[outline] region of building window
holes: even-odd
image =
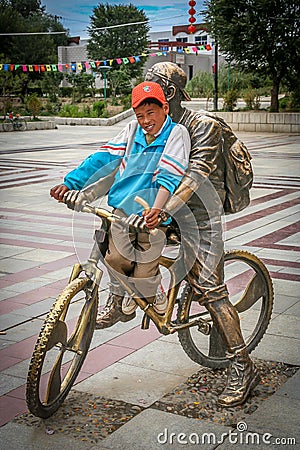
[[[195,41],[196,45],[207,45],[207,35],[202,35],[204,36],[195,36]]]
[[[182,37],[184,38],[176,38],[176,41],[179,42],[184,42],[182,43],[188,42],[188,38],[186,37]],[[183,49],[183,47],[182,46],[178,46],[177,49],[177,51],[182,51]]]
[[[162,51],[169,51],[169,47],[165,46],[159,46],[159,50]],[[169,42],[169,39],[158,39],[158,42]]]

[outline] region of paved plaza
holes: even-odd
[[[42,323],[55,298],[66,284],[73,264],[87,257],[91,247],[94,216],[75,214],[49,197],[49,189],[62,181],[64,175],[121,129],[131,118],[110,127],[60,126],[55,130],[0,133],[1,234],[0,239],[0,328],[1,332],[0,365],[1,374],[0,393],[0,449],[5,450],[56,449],[119,449],[196,448],[192,443],[184,444],[177,440],[161,442],[156,437],[167,430],[174,435],[211,432],[221,436],[224,432],[224,441],[200,447],[205,449],[258,448],[253,444],[231,443],[228,436],[230,427],[203,420],[192,419],[152,408],[153,404],[198,370],[199,366],[188,358],[181,348],[176,335],[162,337],[154,327],[144,331],[140,329],[140,314],[131,322],[118,324],[111,329],[95,333],[87,359],[72,391],[121,401],[141,408],[141,412],[110,435],[93,446],[64,433],[47,434],[42,427],[27,426],[13,419],[26,412],[25,387],[29,361]],[[299,226],[300,136],[286,134],[238,133],[252,154],[255,176],[251,205],[240,213],[225,218],[224,230],[227,249],[239,248],[255,253],[268,267],[274,284],[275,300],[271,323],[264,338],[252,355],[261,360],[278,362],[293,366],[300,366],[299,349],[300,339],[299,326],[300,304],[299,298],[300,266]],[[293,442],[287,445],[283,438],[295,438],[300,444],[299,421],[300,397],[299,371],[285,383],[278,391],[263,402],[247,419],[247,429],[262,436],[267,433],[282,439],[275,448],[298,448]],[[260,441],[259,448],[270,448],[267,442]]]

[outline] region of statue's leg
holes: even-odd
[[[190,249],[185,251],[186,258],[194,258],[193,266],[189,272],[188,277],[196,298],[210,313],[213,323],[214,337],[216,346],[223,342],[226,350],[226,355],[230,360],[227,383],[225,388],[219,399],[219,403],[224,406],[235,406],[243,403],[248,396],[251,389],[256,386],[260,379],[258,372],[247,351],[241,330],[239,317],[236,310],[229,300],[228,293],[224,280],[224,265],[222,236],[220,223],[217,218],[215,223],[204,220],[198,223],[200,234],[200,242],[196,253],[195,245],[191,246],[191,242],[185,242]],[[217,348],[210,348],[210,355],[215,352],[216,356],[225,350]],[[191,261],[187,262],[191,266]]]

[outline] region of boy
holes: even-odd
[[[103,184],[104,177],[118,170],[108,194],[108,204],[114,208],[117,215],[129,216],[130,224],[134,216],[144,216],[145,225],[150,229],[157,227],[160,222],[160,217],[164,204],[180,183],[188,164],[190,148],[190,139],[187,130],[181,125],[175,124],[169,116],[169,107],[160,84],[152,82],[143,82],[132,90],[132,105],[138,122],[133,121],[112,140],[65,177],[64,184],[51,188],[50,195],[60,201],[65,201],[70,209],[80,209],[84,202],[89,202],[106,193],[106,183]],[[113,276],[114,271],[130,280],[151,304],[154,300],[160,280],[158,260],[164,245],[164,235],[161,230],[157,235],[149,234],[141,227],[125,236],[124,229],[120,224],[114,223],[110,227],[108,248],[105,259],[109,267],[111,282],[111,291],[107,304],[97,318],[97,328],[106,328],[120,321],[127,322],[135,317],[135,311],[125,315],[122,309],[124,292]],[[136,194],[145,199],[150,205],[150,212],[143,213],[141,206],[133,201]],[[93,184],[97,178],[100,181]],[[83,191],[77,191],[87,186]]]

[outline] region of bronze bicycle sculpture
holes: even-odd
[[[68,284],[55,301],[44,322],[37,340],[30,363],[27,380],[26,397],[28,407],[31,413],[42,418],[50,417],[61,406],[76,380],[89,350],[95,327],[98,305],[99,288],[104,271],[98,265],[104,263],[101,244],[96,238],[91,253],[86,263],[74,265]],[[182,256],[177,235],[172,235],[166,248],[172,251],[179,248],[175,256],[161,255],[160,266],[168,275],[166,292],[168,299],[167,309],[164,314],[158,314],[139,292],[133,290],[121,278],[118,280],[144,313],[141,324],[141,329],[147,329],[151,320],[163,335],[178,333],[179,340],[183,349],[192,360],[201,365],[212,368],[228,367],[229,361],[225,354],[226,349],[217,331],[207,310],[199,305],[198,301],[193,301],[193,293],[187,279],[177,279],[174,262],[180,263]],[[229,285],[230,279],[239,278],[239,286],[233,286],[231,301],[240,316],[246,345],[249,353],[258,345],[268,326],[271,316],[273,304],[273,285],[267,269],[263,263],[257,256],[242,250],[232,250],[225,253],[225,262]],[[94,214],[102,219],[101,228],[105,227],[107,221],[120,221],[125,220],[104,209],[91,206],[86,204],[82,211]],[[247,320],[247,314],[251,315],[251,321]],[[140,203],[144,200],[137,198]],[[242,280],[243,286],[239,288]]]

